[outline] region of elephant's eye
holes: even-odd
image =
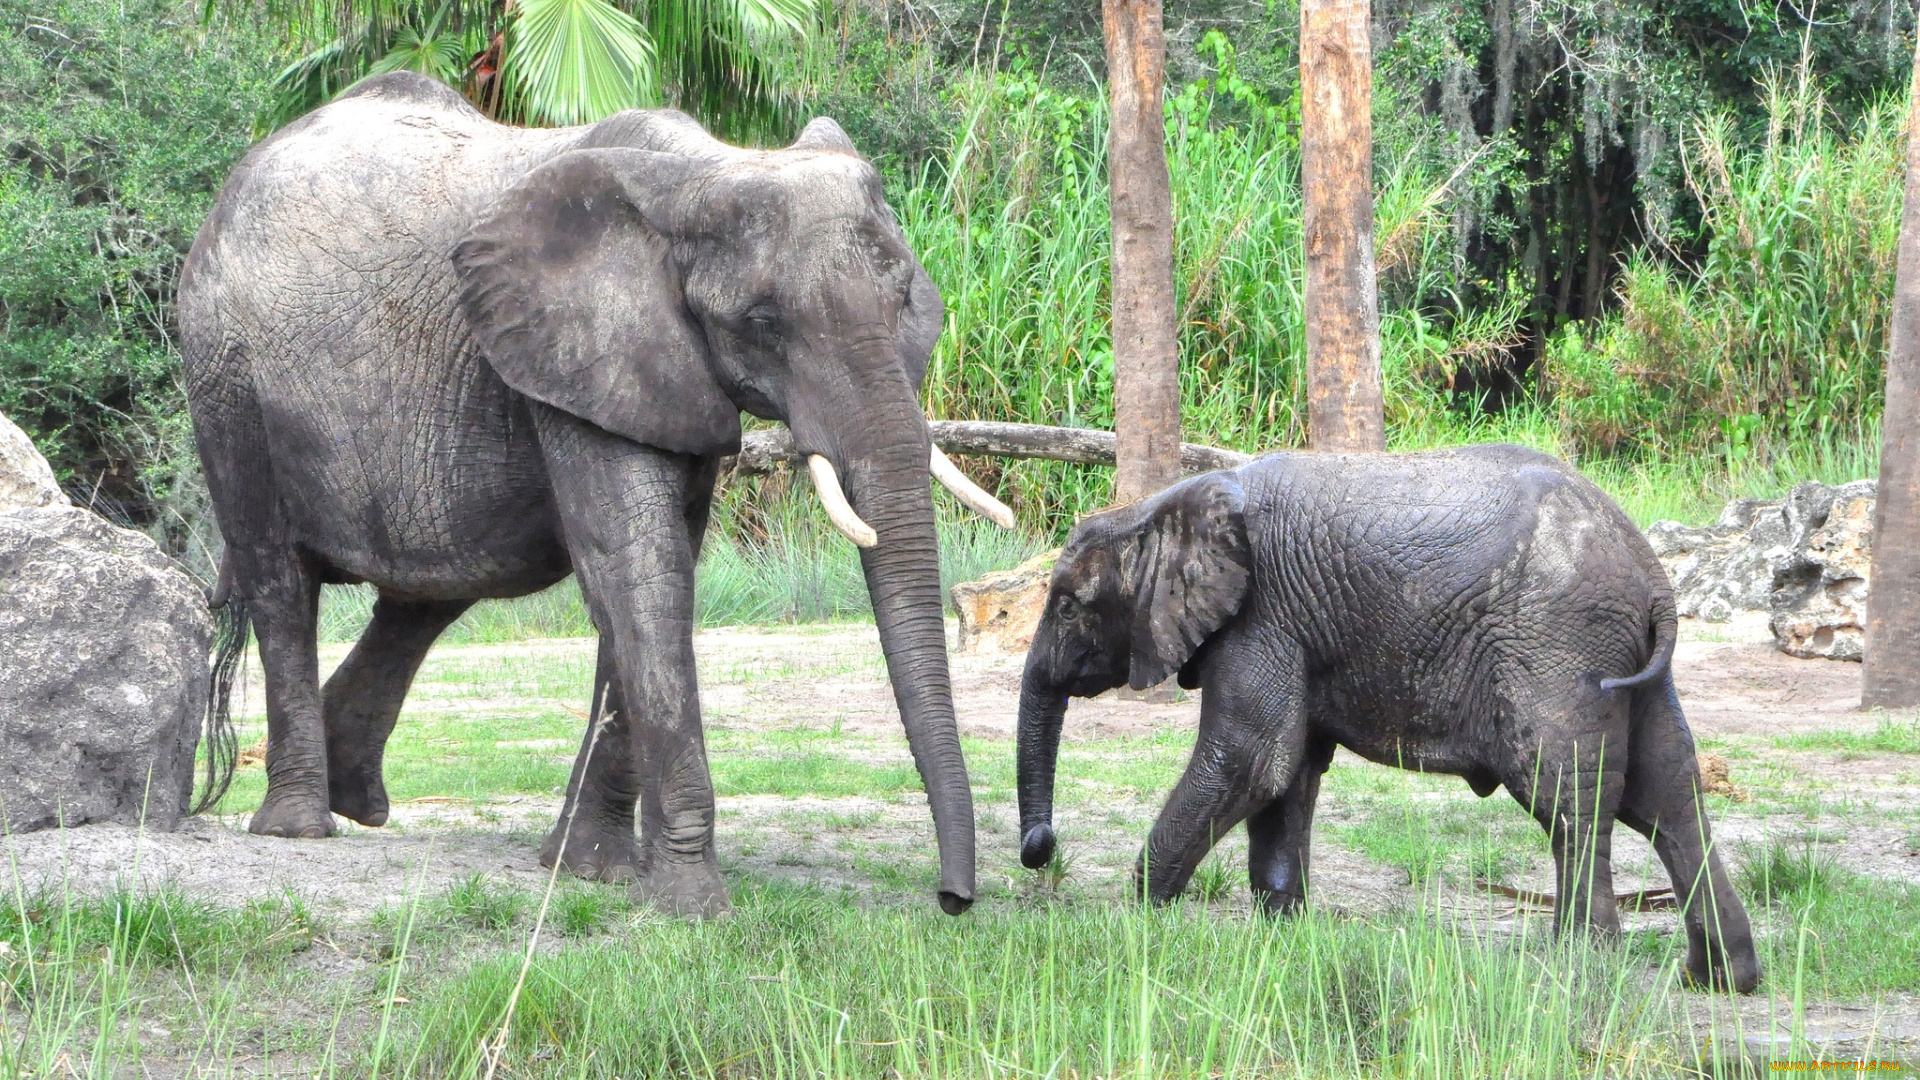
[[[769,329],[776,323],[778,313],[772,305],[762,303],[750,308],[743,316],[746,322],[759,329]]]

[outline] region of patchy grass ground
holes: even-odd
[[[1920,1059],[1920,733],[1914,717],[1857,713],[1858,665],[1790,660],[1755,642],[1752,626],[1690,628],[1677,660],[1684,700],[1703,749],[1726,758],[1737,790],[1711,807],[1760,931],[1769,978],[1761,995],[1743,1002],[1679,990],[1673,913],[1632,913],[1620,946],[1552,942],[1524,894],[1552,889],[1544,837],[1511,798],[1474,799],[1463,783],[1337,758],[1322,795],[1310,917],[1274,924],[1250,917],[1241,838],[1227,838],[1180,909],[1147,914],[1125,900],[1125,871],[1190,747],[1198,703],[1076,702],[1068,717],[1058,792],[1065,864],[1047,877],[1018,868],[1012,749],[1017,659],[958,657],[955,698],[979,808],[981,902],[961,920],[933,910],[933,836],[870,626],[704,630],[696,643],[719,806],[720,857],[737,902],[731,919],[689,924],[634,910],[619,889],[560,880],[541,915],[548,877],[534,859],[580,736],[594,652],[586,640],[440,648],[427,662],[388,753],[394,822],[320,843],[258,839],[243,831],[264,784],[258,764],[245,768],[219,815],[160,837],[105,826],[9,839],[11,899],[0,919],[0,1075],[486,1075],[544,1076],[1033,1075],[1683,1075],[1716,1059]],[[1621,892],[1666,884],[1646,844],[1622,828],[1615,846]],[[246,677],[243,745],[260,736],[258,670]]]

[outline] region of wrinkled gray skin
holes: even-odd
[[[714,798],[703,743],[692,646],[694,569],[719,458],[738,449],[741,410],[787,422],[801,452],[825,455],[879,543],[861,555],[903,722],[929,794],[941,854],[940,904],[958,914],[974,896],[973,812],[951,704],[928,469],[929,435],[915,393],[943,318],[942,303],[884,203],[880,180],[830,120],[815,121],[789,149],[756,153],[722,145],[678,112],[628,112],[589,127],[531,131],[495,125],[438,82],[404,73],[371,79],[257,146],[232,175],[186,262],[178,304],[193,420],[228,552],[222,587],[252,620],[267,678],[269,790],[250,827],[277,837],[326,837],[332,811],[371,826],[387,820],[381,753],[408,686],[431,641],[477,598],[527,595],[576,572],[602,638],[599,677],[609,718],[583,745],[562,816],[542,854],[589,878],[633,879],[635,896],[678,911],[716,911],[728,903],[713,853]],[[320,583],[371,582],[380,592],[369,629],[324,687],[318,683],[315,628]]]
[[[1288,913],[1305,900],[1311,822],[1321,776],[1338,744],[1378,763],[1462,776],[1484,798],[1502,784],[1549,832],[1557,865],[1562,929],[1580,920],[1606,935],[1619,931],[1609,852],[1615,819],[1650,836],[1683,900],[1692,979],[1750,992],[1761,978],[1748,920],[1710,839],[1694,749],[1669,670],[1676,623],[1671,587],[1642,535],[1603,493],[1558,460],[1516,446],[1488,446],[1405,455],[1274,454],[1232,471],[1197,476],[1141,503],[1089,517],[1077,527],[1060,557],[1025,669],[1018,724],[1018,782],[1025,866],[1038,869],[1053,857],[1052,794],[1059,736],[1069,696],[1090,696],[1125,683],[1145,689],[1178,672],[1181,686],[1203,689],[1200,729],[1192,758],[1155,824],[1135,874],[1146,897],[1163,903],[1179,895],[1216,839],[1244,820],[1248,826],[1251,887],[1263,911]]]

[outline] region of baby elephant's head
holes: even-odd
[[[1183,686],[1197,686],[1197,672],[1184,669],[1204,643],[1239,611],[1250,579],[1251,558],[1244,517],[1244,494],[1233,472],[1219,472],[1192,478],[1138,503],[1087,517],[1075,528],[1058,561],[1024,671],[1018,721],[1018,785],[1022,824],[1022,862],[1031,869],[1043,866],[1052,858],[1051,799],[1059,736],[1069,696],[1092,696],[1126,683],[1137,689],[1152,687],[1179,671]]]

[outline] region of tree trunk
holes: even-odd
[[[1301,8],[1302,168],[1306,270],[1304,308],[1309,389],[1309,444],[1312,449],[1339,452],[1382,451],[1385,447],[1374,249],[1371,150],[1371,63],[1368,0],[1305,0]]]
[[[1882,452],[1877,488],[1864,660],[1863,705],[1896,708],[1920,705],[1920,51],[1917,47],[1910,107],[1906,177],[1886,378]]]
[[[1112,231],[1111,330],[1114,366],[1117,449],[1116,502],[1128,504],[1180,480],[1180,410],[1172,269],[1173,216],[1164,138],[1163,85],[1165,43],[1160,0],[1102,0],[1111,107],[1108,150]]]

